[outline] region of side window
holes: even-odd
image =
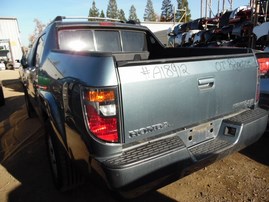
[[[38,38],[34,43],[31,49],[27,58],[27,62],[29,66],[29,67],[38,66],[39,66],[42,53],[43,53],[43,44],[44,46],[42,38]]]
[[[31,67],[35,66],[35,58],[36,60],[35,56],[36,48],[37,41],[35,41],[29,52],[27,59],[27,64],[28,62],[29,67]]]
[[[43,37],[44,35],[41,37],[40,38],[37,45],[36,52],[36,57],[35,62],[36,62],[35,66],[38,67],[40,67],[41,58],[43,53],[44,47],[44,41]]]

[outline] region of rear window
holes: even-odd
[[[143,32],[122,30],[100,30],[78,29],[65,29],[63,30],[59,30],[58,35],[58,39],[59,49],[63,50],[80,51],[90,51],[111,52],[136,52],[147,51],[146,40],[145,33]]]
[[[118,31],[94,31],[96,40],[96,51],[103,51],[116,52],[120,52],[121,50],[121,48],[120,35]]]
[[[59,48],[63,50],[82,51],[93,51],[95,50],[94,45],[93,36],[93,32],[89,30],[61,30],[63,31],[59,31],[58,37],[59,43]]]
[[[145,34],[141,32],[134,32],[126,31],[122,31],[123,49],[125,51],[146,51],[147,49],[146,45]]]

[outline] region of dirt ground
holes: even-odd
[[[0,81],[2,81],[6,104],[0,108],[0,202],[52,202],[56,201],[61,202],[108,201],[115,202],[117,201],[106,188],[98,183],[92,182],[88,182],[74,191],[66,193],[61,193],[56,190],[53,184],[47,155],[44,135],[44,131],[37,119],[27,117],[22,89],[18,80],[19,75],[17,70],[5,70],[0,72]],[[197,172],[160,189],[149,193],[139,198],[131,201],[143,201],[166,202],[178,201],[187,202],[219,201],[223,202],[230,201],[237,201],[256,202],[269,201],[269,134],[267,131],[259,141],[249,147]]]

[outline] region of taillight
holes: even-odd
[[[118,131],[118,120],[117,115],[116,98],[116,94],[115,90],[97,89],[88,89],[84,91],[84,103],[88,127],[91,133],[96,137],[102,140],[109,142],[119,142]]]
[[[258,61],[260,73],[261,75],[265,75],[269,70],[269,58],[258,58],[257,61]]]

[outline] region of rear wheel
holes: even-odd
[[[11,70],[15,69],[14,68],[12,64],[11,63],[7,63],[6,65],[6,69]]]
[[[77,186],[83,182],[82,177],[78,172],[74,165],[71,162],[71,160],[68,155],[67,152],[63,146],[59,141],[50,125],[51,124],[46,124],[47,134],[47,140],[49,157],[53,179],[57,189],[61,190],[62,191],[66,191],[72,189]]]

